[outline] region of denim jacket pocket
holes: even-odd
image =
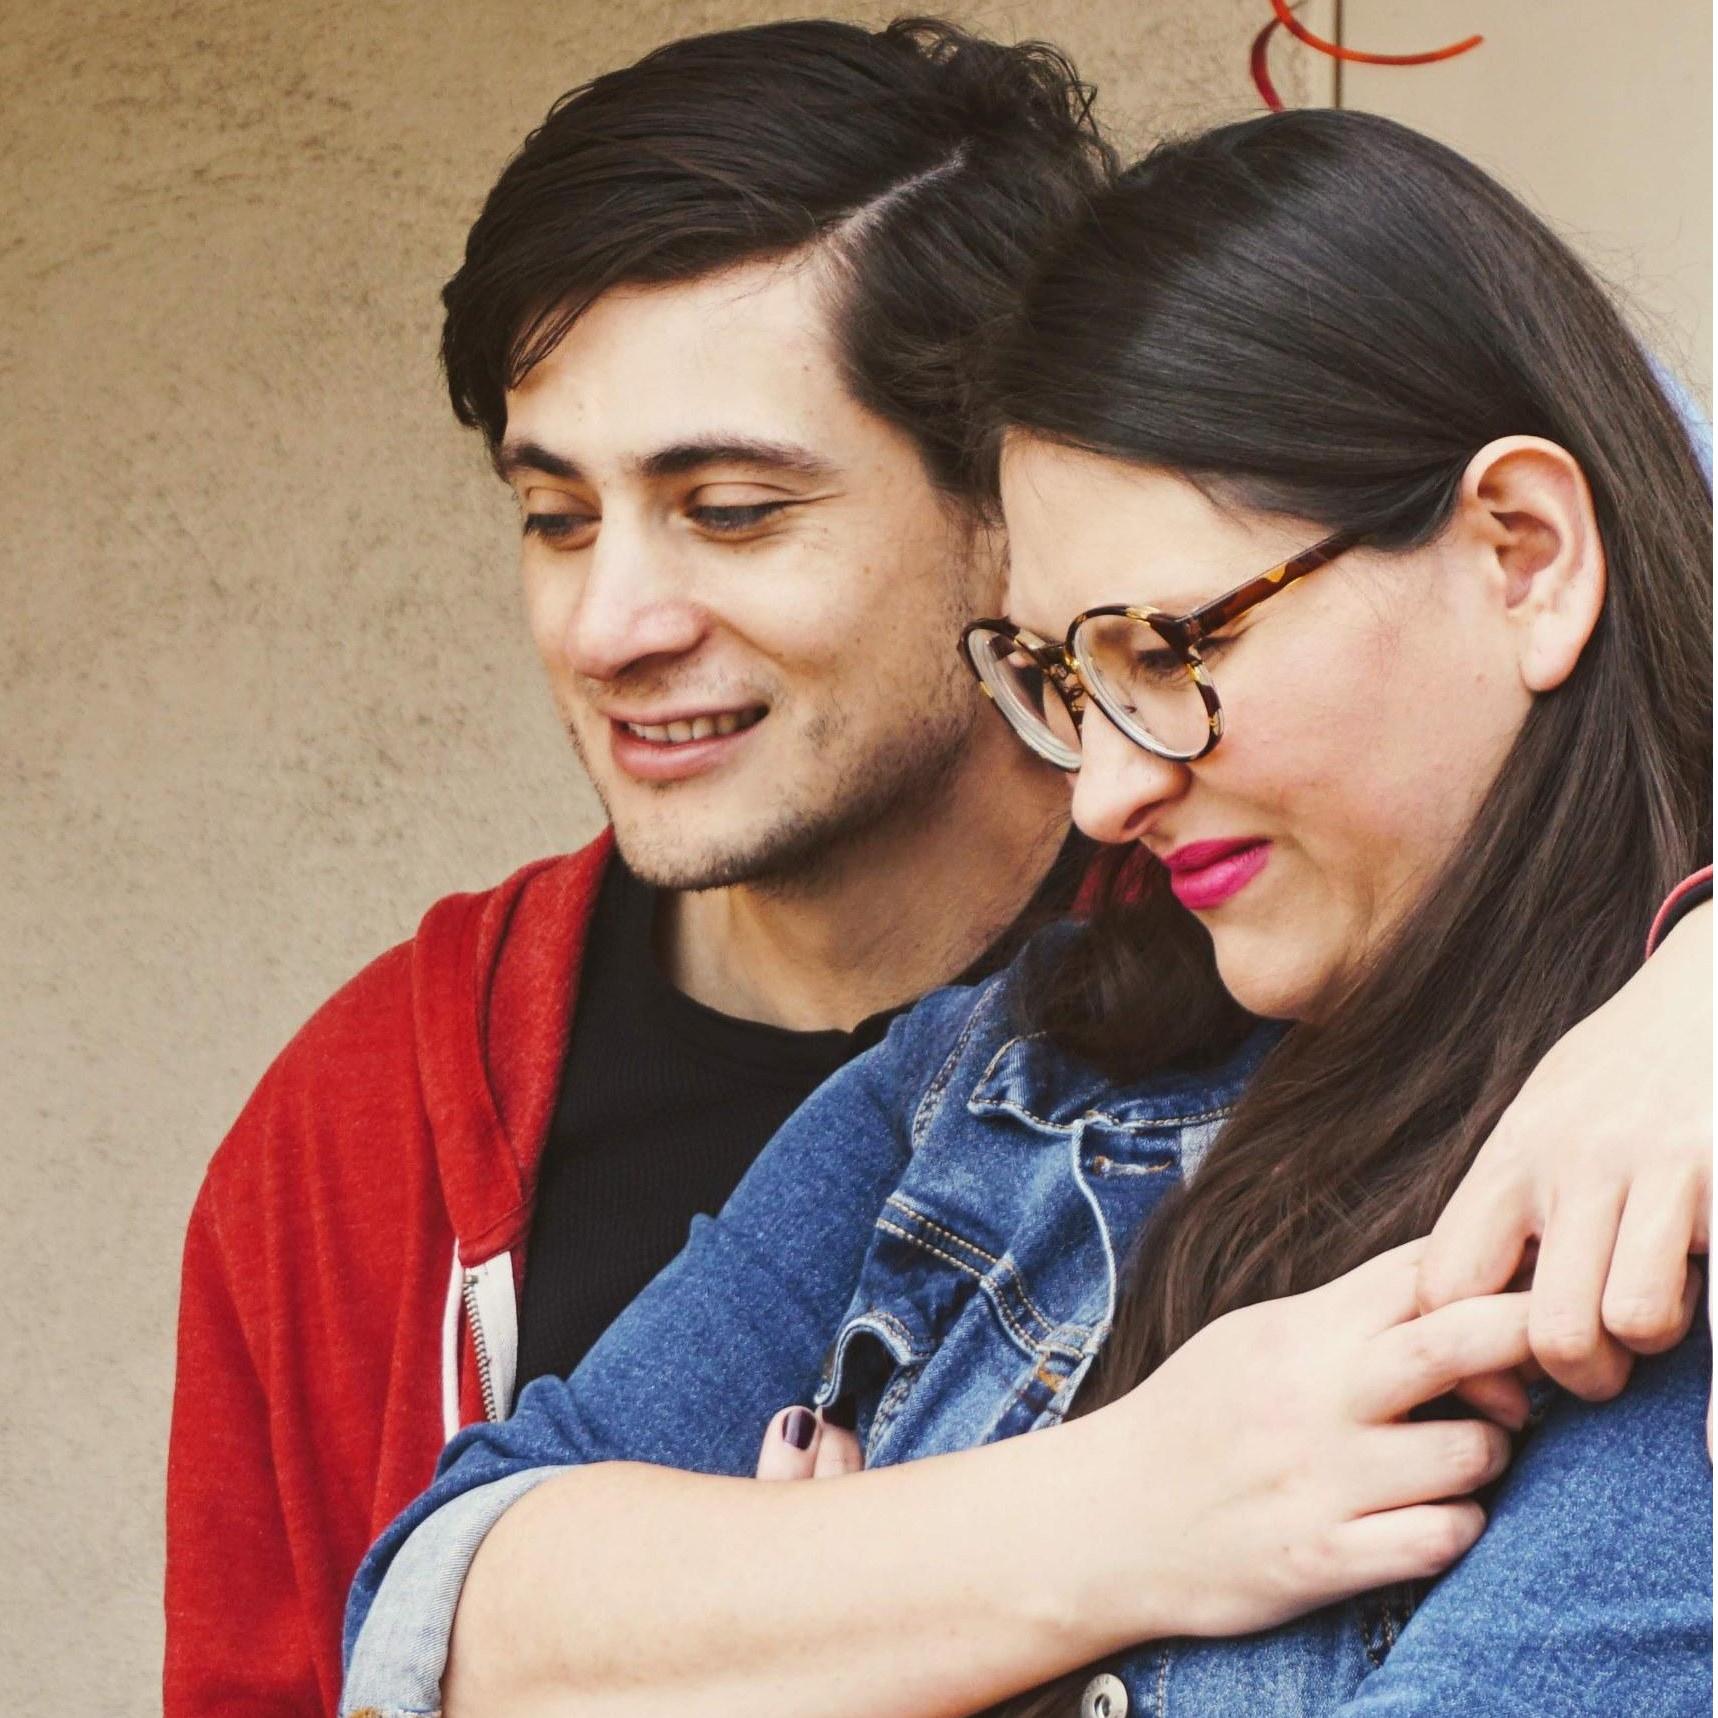
[[[868,1466],[974,1446],[1060,1419],[1108,1330],[1109,1297],[1093,1293],[1072,1309],[1051,1308],[1034,1288],[1032,1261],[972,1239],[973,1230],[950,1214],[949,1202],[906,1187],[893,1194],[879,1216],[864,1270],[827,1361],[819,1403],[851,1397]],[[1092,1211],[1081,1198],[1075,1226],[1086,1231],[1080,1242],[1100,1255],[1104,1244]],[[1058,1254],[1066,1253],[1069,1236],[1040,1231],[1036,1239]],[[1084,1276],[1093,1289],[1107,1280],[1102,1270]]]

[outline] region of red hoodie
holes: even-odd
[[[190,1220],[184,1255],[167,1497],[166,1718],[254,1718],[335,1712],[340,1688],[340,1624],[349,1583],[371,1540],[428,1482],[445,1437],[510,1398],[517,1350],[516,1304],[538,1164],[553,1112],[584,941],[611,840],[606,835],[578,854],[532,864],[490,892],[449,897],[431,908],[413,939],[381,956],[321,1007],[270,1068],[212,1161]]]

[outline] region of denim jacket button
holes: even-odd
[[[1119,1678],[1109,1673],[1100,1673],[1091,1679],[1084,1690],[1080,1711],[1080,1718],[1125,1718],[1129,1710],[1129,1699],[1125,1686]]]

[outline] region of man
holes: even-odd
[[[715,1211],[781,1119],[920,992],[1000,958],[1032,912],[1069,904],[1065,784],[985,715],[952,648],[960,620],[997,607],[1002,548],[984,518],[965,401],[981,342],[1054,226],[1114,170],[1071,66],[1043,48],[1003,48],[946,27],[797,23],[677,42],[564,98],[499,179],[445,294],[444,358],[456,413],[481,431],[521,506],[526,607],[561,716],[610,817],[611,832],[580,854],[531,865],[495,890],[439,902],[411,942],[384,955],[322,1008],[269,1071],[211,1165],[187,1234],[168,1500],[166,1711],[179,1715],[333,1711],[345,1590],[369,1541],[428,1480],[440,1444],[464,1421],[503,1416],[531,1376],[565,1372],[679,1245],[693,1213]]]

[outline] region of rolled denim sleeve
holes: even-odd
[[[1703,1431],[1711,1378],[1711,1337],[1703,1325],[1673,1353],[1639,1362],[1627,1391],[1615,1401],[1590,1405],[1560,1394],[1496,1494],[1487,1531],[1457,1567],[1433,1588],[1384,1662],[1333,1718],[1613,1718],[1683,1718],[1712,1711],[1712,1474]]]
[[[344,1634],[346,1677],[342,1713],[437,1712],[448,1639],[464,1576],[487,1531],[522,1493],[565,1468],[621,1459],[713,1474],[750,1475],[767,1420],[781,1407],[812,1397],[827,1349],[861,1271],[875,1214],[898,1183],[910,1151],[914,1116],[941,1093],[935,1077],[987,1010],[1002,1005],[995,980],[988,988],[938,991],[895,1023],[882,1043],[834,1075],[784,1124],[716,1218],[695,1218],[687,1245],[598,1341],[570,1379],[537,1378],[524,1390],[509,1421],[468,1427],[447,1445],[430,1488],[388,1527],[361,1565],[349,1597]]]

